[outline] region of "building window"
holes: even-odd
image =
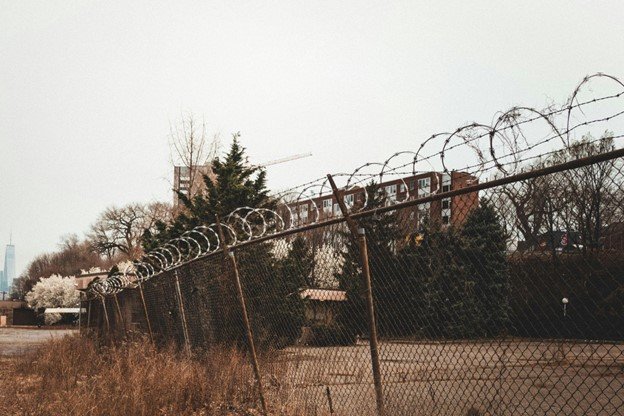
[[[450,199],[443,199],[442,202],[442,209],[449,209],[450,207]]]
[[[384,187],[385,195],[385,205],[387,205],[391,204],[397,200],[397,185],[395,184],[393,185],[389,185]]]
[[[448,215],[444,215],[443,217],[442,215],[442,223],[446,225],[449,224],[449,217]]]
[[[414,190],[415,188],[415,181],[412,179],[408,181],[408,186],[410,191]]]
[[[353,206],[354,202],[354,195],[352,194],[348,194],[350,195],[345,195],[344,198],[345,205],[349,208]]]
[[[327,214],[331,214],[332,210],[332,200],[330,199],[327,199],[323,200],[323,212]]]
[[[299,206],[299,218],[303,221],[307,221],[308,217],[308,204],[304,204]]]
[[[334,215],[338,216],[341,215],[341,211],[340,207],[338,203],[335,203],[333,206],[333,211]]]
[[[418,180],[418,185],[419,189],[421,189],[430,187],[430,178],[424,178]],[[428,193],[428,189],[427,189],[427,191]]]
[[[401,183],[399,186],[399,192],[402,193],[406,192],[406,188],[405,184]]]
[[[451,186],[449,185],[443,185],[442,188],[442,192],[449,192],[451,190]]]
[[[425,215],[429,214],[430,210],[431,203],[429,202],[425,202],[427,203],[419,204],[417,207],[418,213],[419,211],[419,215]]]

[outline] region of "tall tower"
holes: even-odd
[[[10,243],[6,247],[5,251],[3,279],[6,286],[4,290],[8,291],[11,289],[13,281],[15,277],[15,247],[10,239]]]

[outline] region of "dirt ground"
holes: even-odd
[[[380,350],[382,379],[386,411],[390,415],[518,415],[624,415],[624,345],[611,343],[566,343],[546,340],[542,341],[498,340],[481,342],[412,343],[404,342],[383,342]],[[313,348],[303,347],[287,349],[273,370],[280,381],[289,383],[291,388],[282,389],[291,397],[280,397],[281,401],[297,403],[307,415],[329,415],[330,400],[335,415],[375,415],[375,391],[373,386],[368,344],[351,347]]]
[[[28,351],[37,346],[51,339],[73,334],[79,332],[76,330],[63,329],[29,328],[2,327],[0,330],[0,356],[12,356],[21,354]]]
[[[445,415],[468,416],[503,415],[624,415],[624,344],[600,342],[564,342],[553,340],[495,340],[475,342],[382,342],[380,352],[383,393],[387,415]],[[316,415],[376,415],[376,406],[369,347],[364,341],[354,346],[320,348],[301,346],[284,349],[262,367],[267,398],[273,409],[286,408],[299,410],[297,414]],[[0,385],[2,380],[3,362],[52,338],[72,334],[75,330],[48,330],[5,328],[0,330]]]
[[[10,367],[10,361],[15,359],[18,356],[32,350],[41,344],[51,339],[73,334],[78,330],[33,328],[0,327],[0,386],[8,379],[16,380],[14,375],[8,374]],[[6,399],[5,395],[11,394],[12,388],[2,388],[0,391],[0,414],[2,414],[1,404]]]

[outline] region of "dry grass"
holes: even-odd
[[[17,415],[253,415],[258,414],[254,382],[247,357],[235,350],[216,349],[189,357],[173,348],[156,349],[146,340],[130,341],[114,346],[101,346],[96,340],[75,336],[49,342],[35,352],[15,359],[7,367],[8,373],[2,383],[4,387],[14,386],[14,394],[5,398],[1,414]]]

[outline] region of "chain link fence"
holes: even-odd
[[[235,345],[250,352],[251,362],[259,366],[259,395],[269,412],[320,415],[384,414],[388,415],[623,414],[624,402],[624,171],[622,151],[618,150],[550,165],[480,184],[475,177],[439,174],[409,177],[381,187],[372,183],[349,194],[337,189],[326,205],[323,199],[296,202],[291,211],[300,213],[302,204],[312,205],[326,216],[325,221],[302,223],[297,228],[237,244],[163,271],[132,289],[88,301],[88,325],[115,334],[141,330],[162,345],[173,341],[188,352],[220,344]],[[350,216],[345,204],[362,204],[364,209]],[[250,343],[246,324],[254,335]],[[427,192],[438,185],[442,192]]]

